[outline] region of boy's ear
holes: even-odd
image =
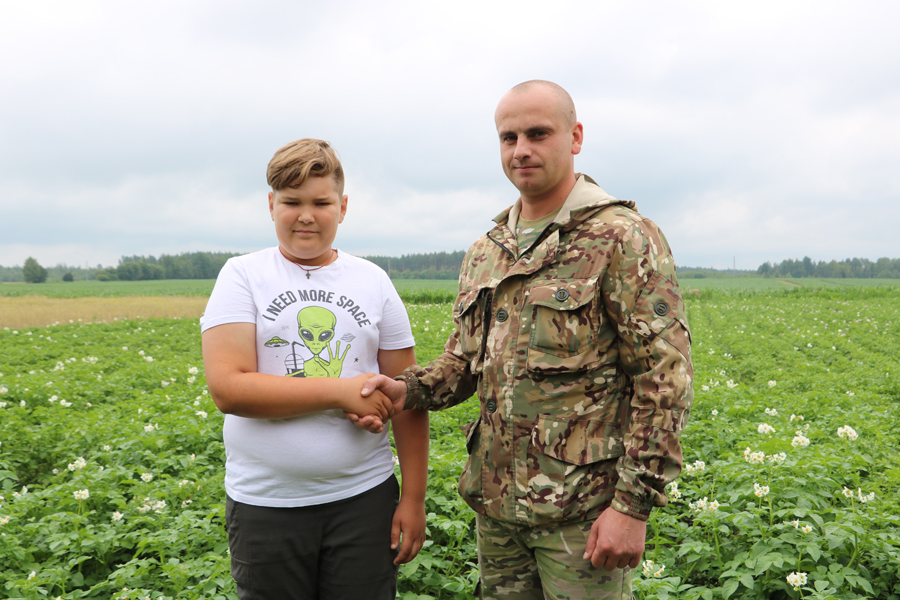
[[[345,194],[342,198],[341,203],[341,208],[340,212],[339,223],[342,223],[346,213],[348,201],[348,195]]]
[[[275,192],[271,191],[268,194],[268,203],[270,214],[270,216],[274,222],[274,193]]]

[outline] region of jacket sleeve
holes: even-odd
[[[415,365],[406,370],[400,377],[406,381],[408,388],[406,408],[438,410],[459,404],[472,396],[482,373],[484,360],[484,338],[486,326],[485,320],[490,312],[491,290],[483,288],[460,291],[454,306],[453,317],[455,328],[445,345],[443,353],[424,367]]]
[[[619,511],[646,521],[653,506],[666,506],[665,486],[680,475],[682,464],[680,435],[687,423],[693,396],[693,373],[690,350],[690,335],[684,304],[675,275],[675,264],[666,240],[655,224],[647,220],[639,220],[622,229],[609,270],[601,282],[601,297],[618,335],[619,360],[625,373],[631,381],[628,414],[623,430],[625,452],[616,465],[619,477],[612,506]]]

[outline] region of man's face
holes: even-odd
[[[277,237],[283,254],[290,260],[305,265],[323,264],[330,259],[332,244],[336,235],[338,224],[343,220],[347,205],[347,196],[339,197],[333,177],[308,177],[300,187],[288,188],[269,193],[269,205],[271,217],[275,224]]]
[[[574,183],[574,155],[580,153],[582,140],[582,127],[580,123],[569,124],[556,96],[546,88],[536,87],[523,92],[509,92],[501,101],[494,116],[500,141],[502,165],[507,176],[525,199],[539,201],[558,197],[565,198]]]

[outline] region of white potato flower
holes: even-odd
[[[73,493],[75,500],[84,500],[88,499],[90,495],[88,488],[83,490],[75,490]]]
[[[796,434],[791,443],[793,447],[806,447],[810,444],[810,440],[804,435],[802,431],[798,430]]]
[[[807,573],[803,572],[793,572],[788,575],[786,579],[788,584],[792,586],[795,590],[799,590],[801,586],[806,585],[807,583]]]
[[[846,438],[852,441],[857,440],[858,436],[857,432],[850,426],[838,427],[837,433],[838,437],[842,438]]]
[[[767,423],[761,423],[757,429],[760,434],[771,434],[776,432],[775,428],[771,426]]]
[[[145,472],[141,474],[140,478],[145,482],[149,483],[153,479],[153,475],[150,473]]]

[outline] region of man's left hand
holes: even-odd
[[[595,568],[603,568],[608,571],[627,567],[637,568],[644,550],[646,533],[646,522],[627,515],[609,507],[602,512],[592,526],[585,550],[584,559],[589,560]]]

